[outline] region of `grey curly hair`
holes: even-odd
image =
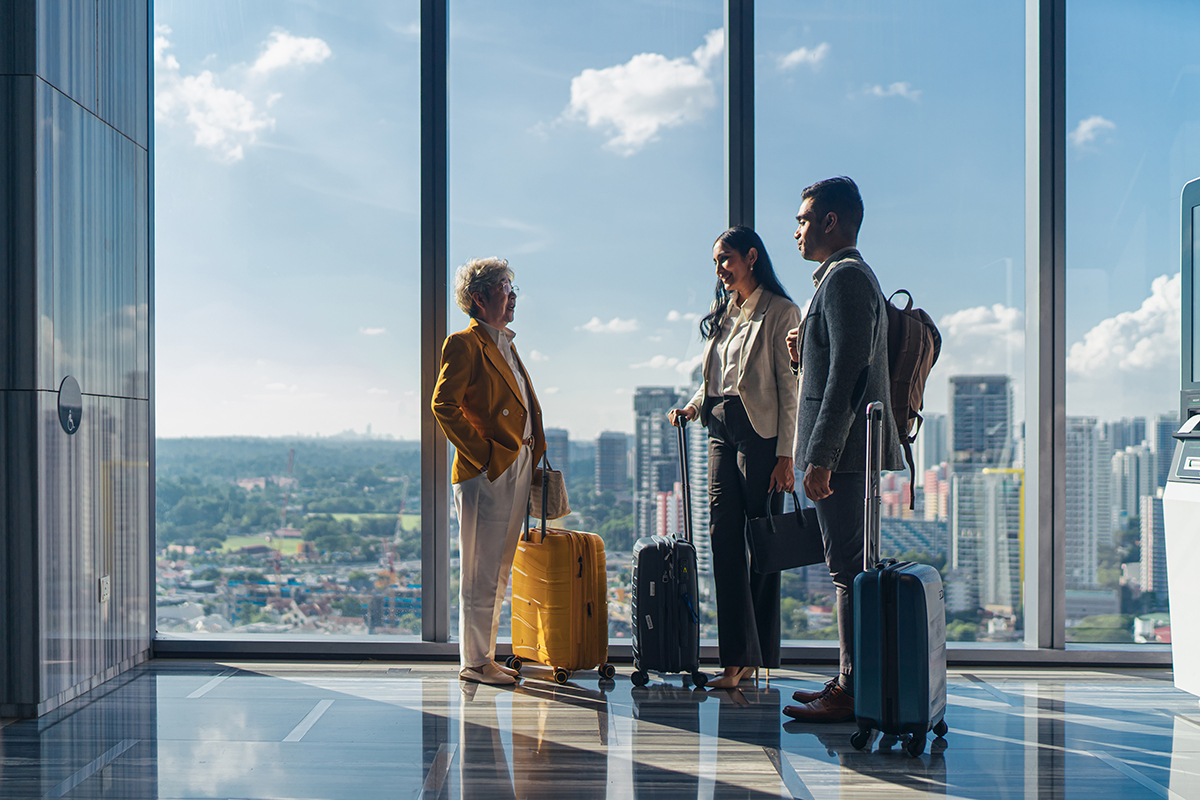
[[[495,288],[507,280],[511,282],[515,276],[506,259],[494,257],[471,259],[456,269],[454,284],[454,295],[456,303],[463,312],[474,318],[478,316],[480,310],[471,295],[476,292],[489,296]]]

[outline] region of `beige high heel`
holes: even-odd
[[[758,667],[740,667],[737,672],[722,675],[716,678],[707,684],[708,688],[719,689],[730,689],[735,688],[744,680],[753,679],[757,681]]]

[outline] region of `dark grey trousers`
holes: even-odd
[[[719,655],[722,666],[759,666],[776,669],[780,663],[780,577],[778,573],[764,575],[751,571],[746,531],[748,518],[763,516],[766,512],[770,476],[777,463],[776,438],[764,439],[753,430],[740,399],[734,395],[719,401],[709,397],[709,484],[711,543],[717,600]],[[773,513],[782,513],[783,495],[777,494],[773,500]]]
[[[864,536],[865,472],[832,473],[830,484],[833,494],[825,499],[816,501],[815,505],[824,543],[826,562],[836,588],[836,600],[840,653],[840,669],[843,687],[853,692],[853,580],[863,569]]]

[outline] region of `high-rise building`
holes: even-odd
[[[1171,412],[1164,414],[1156,414],[1153,423],[1153,438],[1152,445],[1155,450],[1156,476],[1156,486],[1160,488],[1165,487],[1169,473],[1175,445],[1173,435],[1180,426],[1178,412]]]
[[[1139,445],[1146,441],[1146,417],[1133,417],[1104,423],[1106,436],[1114,452],[1120,452],[1129,447]],[[1132,514],[1136,516],[1136,510]]]
[[[1003,375],[967,375],[950,377],[950,411],[948,423],[951,536],[951,563],[961,600],[983,606],[1013,607],[1020,604],[1020,566],[1022,554],[1019,547],[1021,474],[1002,471],[1013,469],[1013,416],[1011,379]]]
[[[1067,589],[1095,589],[1098,583],[1098,553],[1100,547],[1112,545],[1111,481],[1112,477],[1112,454],[1102,428],[1095,417],[1067,417],[1065,491],[1065,573]]]
[[[1161,491],[1157,491],[1155,496],[1145,495],[1140,498],[1141,538],[1141,582],[1143,592],[1153,592],[1156,610],[1166,610],[1168,591],[1166,559],[1165,532]]]
[[[947,520],[949,516],[950,482],[947,477],[948,465],[944,462],[925,471],[923,478],[923,519],[928,520]]]
[[[630,485],[628,465],[628,435],[620,432],[605,431],[601,433],[596,439],[595,468],[595,485],[597,494],[607,491],[623,494],[630,492]]]
[[[634,396],[635,425],[634,442],[634,482],[633,505],[635,521],[635,535],[640,538],[653,535],[656,531],[656,499],[659,492],[670,492],[680,478],[677,433],[668,418],[668,412],[687,401],[672,387],[637,387]]]
[[[1142,495],[1153,495],[1156,486],[1155,473],[1155,455],[1149,445],[1143,442],[1123,449],[1114,453],[1112,460],[1112,491],[1113,521],[1115,526],[1124,526],[1129,519],[1138,517],[1141,512],[1140,504]]]
[[[712,577],[712,560],[709,499],[707,490],[709,477],[708,442],[707,430],[698,421],[688,424],[688,452],[693,540],[697,554],[697,572],[703,577]],[[696,367],[692,374],[691,389],[693,393],[702,385],[703,375],[703,365]]]
[[[951,565],[965,602],[974,602],[976,607],[1002,608],[1010,612],[1021,604],[1021,568],[1023,555],[1020,546],[1021,487],[1024,476],[1018,471],[999,471],[993,472],[955,475],[952,482]]]
[[[947,460],[947,415],[939,412],[923,412],[923,421],[913,446],[914,463],[917,473],[916,478],[918,486],[922,486],[925,473],[941,464]]]
[[[544,430],[547,449],[547,457],[552,468],[562,472],[564,479],[569,485],[569,464],[570,452],[568,431],[564,429],[548,428]]]
[[[1011,381],[1007,375],[967,375],[950,377],[949,462],[953,474],[959,475],[979,472],[986,468],[1006,468],[1011,466],[1013,453],[1013,409]]]

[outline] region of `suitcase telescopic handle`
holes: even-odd
[[[676,425],[678,429],[682,493],[684,530],[686,539],[689,543],[693,541],[691,510],[691,495],[688,462],[687,435],[687,416],[677,414]]]
[[[881,493],[881,477],[884,404],[875,400],[867,406],[866,470],[864,514],[864,570],[875,569],[880,560]]]

